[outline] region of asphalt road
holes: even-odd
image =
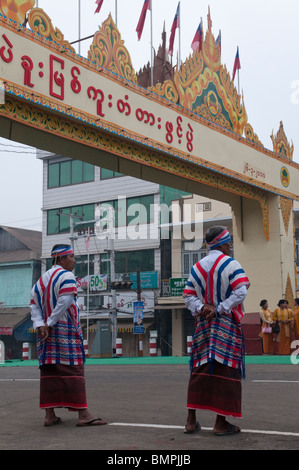
[[[202,412],[197,415],[203,429],[198,433],[189,436],[183,433],[187,413],[186,408],[186,393],[189,373],[187,365],[86,365],[86,375],[88,404],[91,412],[109,421],[107,426],[79,428],[75,426],[77,414],[61,409],[57,413],[62,419],[62,424],[48,428],[43,427],[44,412],[39,409],[39,371],[37,367],[0,367],[0,450],[101,450],[103,459],[116,458],[124,452],[133,456],[140,451],[165,451],[167,455],[189,455],[192,451],[207,450],[299,450],[299,365],[268,365],[247,365],[247,377],[243,383],[243,419],[231,421],[241,426],[242,431],[239,435],[220,437],[214,436],[212,432],[215,415],[211,412]]]

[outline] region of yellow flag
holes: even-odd
[[[26,14],[29,10],[33,8],[36,0],[0,0],[0,13],[17,22],[23,24],[25,20]]]

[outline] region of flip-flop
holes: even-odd
[[[214,432],[214,435],[218,436],[222,436],[235,434],[240,433],[241,429],[237,426],[235,425],[231,425],[226,431],[222,432]]]
[[[195,429],[191,431],[188,431],[187,429],[187,425],[185,425],[184,432],[184,433],[188,434],[192,434],[196,432],[200,431],[201,428],[199,422],[196,422],[195,427]]]
[[[47,424],[45,422],[44,426],[46,427],[50,427],[55,425],[58,424],[62,423],[62,421],[60,417],[57,417],[55,421],[52,422]]]
[[[108,422],[98,417],[84,423],[77,423],[76,425],[77,427],[92,426],[106,425],[107,423]]]

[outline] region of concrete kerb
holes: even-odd
[[[161,365],[165,364],[170,365],[184,364],[188,365],[190,357],[166,356],[148,357],[137,357],[107,358],[87,358],[85,364],[86,366],[91,365]],[[292,364],[290,356],[280,356],[276,355],[270,356],[253,356],[249,355],[245,357],[245,364],[285,364],[290,365]],[[38,367],[38,360],[6,360],[0,367],[16,367],[33,366]]]

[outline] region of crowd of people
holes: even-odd
[[[277,353],[281,355],[291,355],[291,344],[293,340],[299,340],[299,298],[296,297],[293,308],[290,308],[289,303],[285,298],[278,301],[277,308],[271,313],[268,302],[265,298],[260,303],[261,330],[260,334],[263,344],[263,350],[264,354],[275,354],[275,342],[277,342]]]

